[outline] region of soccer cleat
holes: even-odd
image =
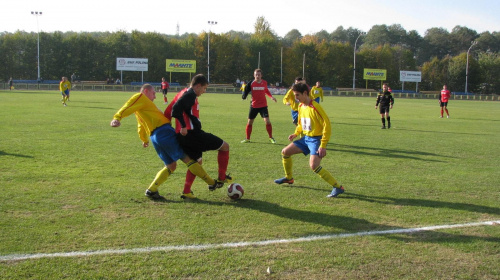
[[[270,139],[269,137],[269,139],[272,144],[276,144],[276,143],[275,139],[271,137]]]
[[[382,129],[386,129],[386,126],[384,125],[380,128]]]
[[[209,185],[208,188],[210,191],[214,191],[215,189],[222,188],[224,184],[224,182],[220,180],[215,180],[215,183],[213,185]]]
[[[286,177],[282,177],[284,178],[277,179],[273,181],[277,184],[281,184],[285,183],[292,184],[294,183],[294,179],[293,178],[289,179],[286,178]]]
[[[165,198],[158,193],[160,192],[153,192],[148,189],[147,189],[145,193],[145,196],[149,198],[154,200],[159,199],[163,199]]]
[[[344,193],[345,190],[344,190],[343,186],[338,187],[340,188],[335,187],[333,188],[331,193],[325,197],[331,198],[332,197],[336,197],[341,194]]]
[[[196,197],[192,191],[189,193],[183,193],[181,196],[182,199],[186,199],[187,198],[192,199],[196,199]]]
[[[240,142],[242,143],[249,143],[250,141],[250,139],[245,139]]]
[[[391,127],[391,123],[388,123],[388,129],[392,128]]]
[[[449,114],[447,117],[448,118],[450,118]]]
[[[443,116],[440,116],[440,118],[443,118]]]
[[[226,174],[226,178],[223,180],[218,179],[217,181],[224,183],[232,183],[234,179],[228,174]]]

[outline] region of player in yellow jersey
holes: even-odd
[[[275,180],[275,183],[280,184],[286,183],[290,184],[294,183],[292,172],[292,155],[302,153],[306,155],[310,154],[309,164],[311,169],[330,185],[334,188],[327,197],[336,197],[344,192],[344,189],[330,173],[320,165],[322,158],[326,156],[326,147],[331,135],[331,129],[330,120],[321,106],[316,102],[310,98],[308,86],[302,83],[298,83],[293,85],[292,89],[296,98],[300,103],[298,111],[299,113],[299,120],[294,133],[287,138],[291,141],[301,134],[305,136],[291,143],[282,150],[282,161],[285,173],[285,177]]]
[[[155,178],[146,191],[145,195],[152,199],[164,199],[160,195],[158,191],[159,186],[174,172],[177,166],[176,161],[180,159],[184,162],[192,173],[201,178],[211,187],[216,188],[223,187],[220,183],[211,178],[197,161],[193,160],[187,156],[181,148],[177,141],[177,136],[170,122],[158,108],[153,101],[156,97],[156,93],[153,86],[149,84],[145,84],[141,87],[141,91],[132,96],[114,116],[110,124],[113,127],[120,127],[122,119],[134,113],[138,123],[138,130],[139,136],[143,143],[143,147],[148,147],[150,140],[160,158],[166,166],[158,172]]]
[[[311,98],[312,99],[318,103],[320,103],[320,98],[322,103],[323,101],[323,89],[322,89],[320,81],[317,81],[315,86],[312,87],[311,90],[310,94]]]
[[[62,79],[59,85],[59,87],[62,97],[62,102],[63,106],[67,106],[66,101],[69,101],[70,90],[71,88],[71,84],[68,80],[67,77],[62,77]]]
[[[283,99],[283,103],[288,106],[290,106],[291,110],[292,122],[296,125],[297,125],[298,119],[298,111],[299,103],[295,98],[293,90],[290,88],[285,95]],[[294,84],[300,83],[304,83],[302,77],[296,77],[295,80]]]

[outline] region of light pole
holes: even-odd
[[[355,88],[355,79],[356,71],[355,73],[356,69],[356,48],[357,42],[358,40],[361,36],[366,34],[366,32],[361,32],[355,41],[354,50],[354,55],[353,72],[353,91]]]
[[[467,52],[467,56],[466,69],[466,75],[465,90],[466,95],[468,91],[468,71],[469,57],[469,53],[472,47],[476,45],[477,43],[477,41],[472,41],[470,46]]]
[[[40,74],[40,43],[39,45],[40,40],[39,31],[38,16],[41,16],[43,12],[39,11],[31,11],[31,14],[35,16],[36,16],[37,22],[37,32],[38,36],[37,41],[37,70],[38,68],[37,82],[39,82],[41,81]]]
[[[208,43],[207,60],[208,73],[207,78],[208,82],[210,83],[210,32],[211,32],[209,27],[208,38]],[[215,21],[208,21],[209,26],[215,25],[218,23]]]

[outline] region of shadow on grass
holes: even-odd
[[[343,152],[347,152],[360,155],[373,156],[385,157],[392,158],[398,158],[418,160],[434,162],[443,162],[445,161],[434,159],[423,159],[418,156],[427,156],[449,158],[455,158],[451,156],[443,156],[433,153],[419,151],[401,150],[396,149],[392,148],[388,149],[383,148],[369,147],[356,146],[339,144],[329,143],[327,146],[327,150],[332,151]]]
[[[24,155],[20,154],[16,154],[8,153],[4,151],[0,151],[0,156],[12,156],[16,157],[31,158],[35,158],[32,156]]]
[[[364,219],[360,219],[346,216],[328,214],[290,208],[284,207],[278,204],[265,201],[250,199],[233,200],[226,202],[218,202],[195,199],[190,201],[194,203],[198,203],[217,206],[228,205],[232,205],[232,206],[261,212],[287,219],[316,224],[326,227],[341,229],[345,231],[352,232],[372,230],[380,230],[391,229],[393,228],[383,225],[372,223]],[[333,203],[335,199],[329,200]],[[303,233],[306,234],[315,234],[313,233]]]
[[[370,196],[348,192],[346,192],[344,198],[352,199],[356,199],[370,202],[390,205],[411,206],[425,207],[434,208],[443,208],[457,210],[489,214],[496,215],[500,215],[500,208],[491,207],[466,203],[462,203],[419,199],[396,198],[377,196]]]

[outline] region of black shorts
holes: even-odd
[[[250,106],[250,110],[249,112],[248,119],[255,119],[258,113],[259,114],[260,112],[261,117],[264,118],[268,118],[269,116],[268,109],[267,105],[266,107],[256,108],[254,108]]]
[[[390,109],[390,106],[380,106],[379,109],[380,114],[382,114],[389,113]]]
[[[186,136],[180,135],[182,134],[177,134],[178,141],[180,145],[184,151],[190,158],[194,160],[198,160],[202,158],[202,153],[206,151],[214,150],[218,150],[223,145],[224,141],[220,138],[210,133],[207,133],[202,130],[189,130]]]
[[[166,89],[162,89],[163,96],[164,94],[165,96],[168,92],[168,88]]]
[[[447,107],[448,103],[449,102],[440,102],[440,107]]]

